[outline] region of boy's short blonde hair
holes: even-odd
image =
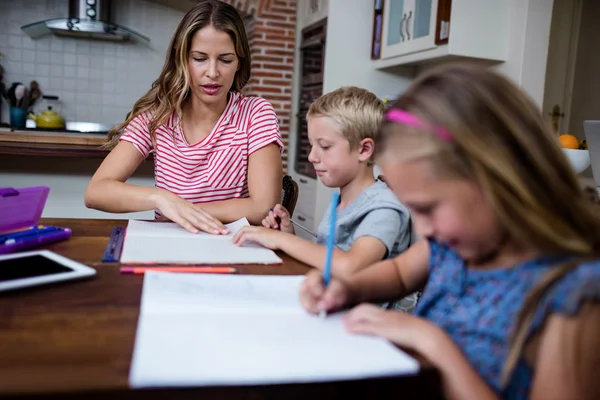
[[[307,113],[307,119],[315,117],[328,117],[333,119],[339,125],[341,133],[348,141],[352,150],[357,149],[362,139],[371,138],[376,143],[380,123],[383,117],[385,109],[384,103],[374,94],[368,90],[353,86],[345,86],[321,96],[311,104]],[[373,165],[373,157],[369,161]]]

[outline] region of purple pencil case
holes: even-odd
[[[35,248],[55,242],[68,239],[72,233],[70,229],[53,226],[43,226],[38,224],[43,211],[49,192],[49,187],[41,186],[24,188],[0,188],[0,254],[6,254]]]

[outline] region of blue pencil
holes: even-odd
[[[329,229],[326,246],[326,256],[325,265],[323,273],[323,280],[325,288],[329,284],[331,277],[331,260],[334,246],[334,242],[336,229],[336,224],[337,208],[339,200],[339,193],[335,191],[332,195],[330,215],[330,220]],[[326,314],[323,310],[319,315],[323,318]]]

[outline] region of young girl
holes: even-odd
[[[283,148],[276,115],[271,104],[259,97],[244,97],[240,92],[250,77],[250,51],[243,21],[234,7],[218,0],[201,1],[185,15],[177,27],[168,49],[163,70],[148,92],[134,106],[126,121],[111,131],[109,136],[116,145],[92,178],[85,195],[86,206],[113,213],[156,210],[156,217],[172,220],[193,233],[201,230],[213,233],[227,233],[222,223],[245,217],[252,223],[259,224],[270,208],[280,202],[282,175],[281,152]],[[125,182],[150,152],[154,153],[156,188],[134,186]]]
[[[420,352],[440,370],[446,397],[465,399],[523,398],[544,399],[600,399],[600,384],[596,374],[600,365],[600,208],[585,195],[558,143],[532,101],[508,79],[488,69],[455,65],[432,70],[420,77],[386,114],[381,130],[382,143],[377,161],[395,194],[410,209],[420,241],[393,260],[382,261],[344,280],[333,280],[324,290],[320,273],[310,273],[301,290],[301,300],[307,311],[336,310],[364,302],[381,302],[426,287],[414,315],[385,310],[363,303],[344,316],[348,331],[381,336],[405,348]]]

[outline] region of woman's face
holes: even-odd
[[[191,92],[195,98],[208,105],[222,102],[226,102],[228,92],[233,84],[236,73],[240,65],[235,49],[234,43],[227,32],[216,30],[211,24],[195,32],[192,41],[188,61],[188,67],[191,80]]]

